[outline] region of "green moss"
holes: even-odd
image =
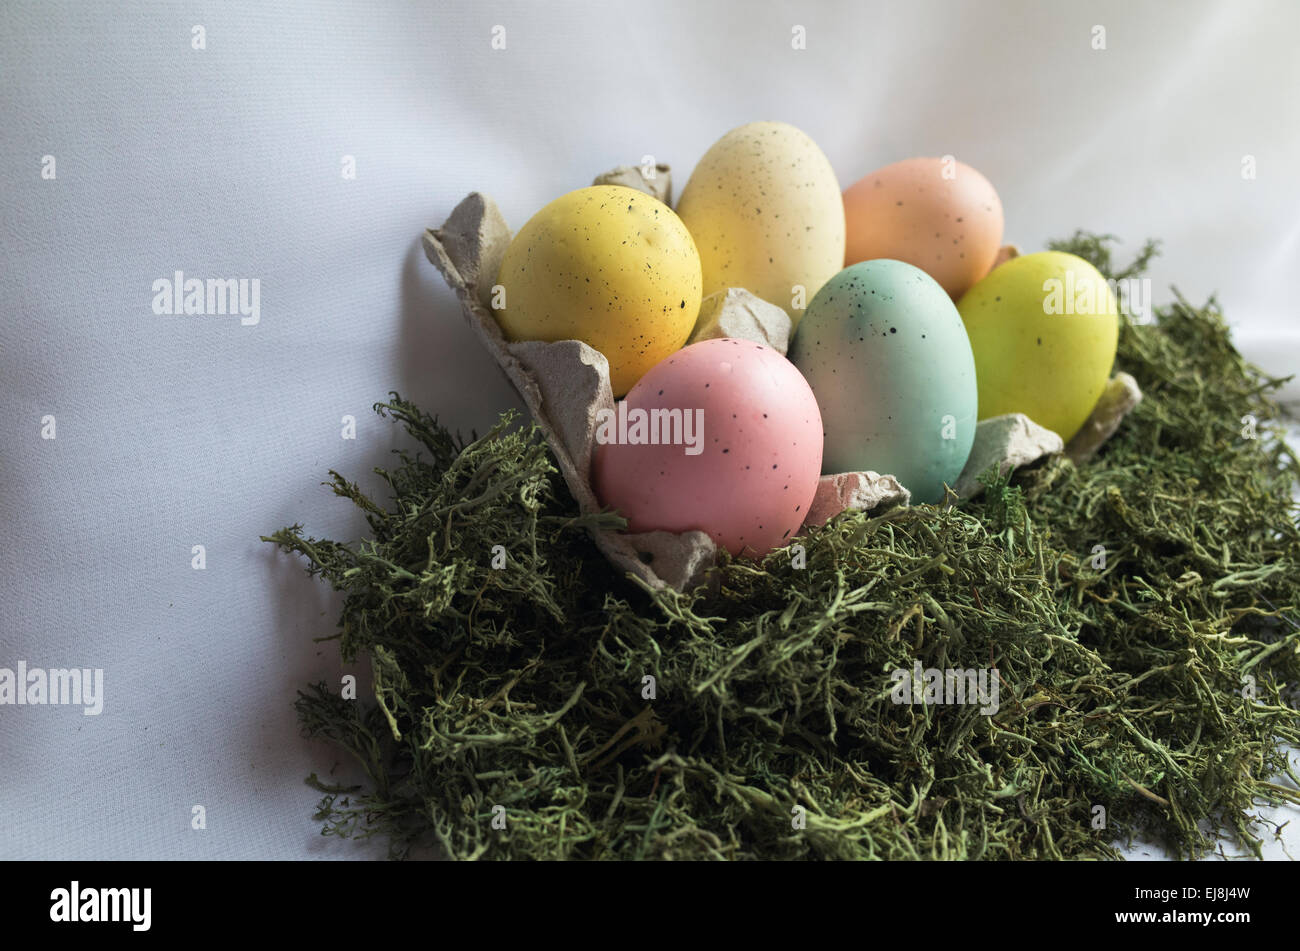
[[[729,561],[714,584],[691,593],[653,591],[617,575],[589,540],[590,526],[622,524],[615,516],[580,517],[537,433],[506,418],[486,436],[464,445],[397,395],[376,409],[404,426],[418,446],[382,472],[393,498],[372,501],[334,472],[333,490],[365,510],[372,537],[354,546],[307,538],[296,525],[266,539],[306,557],[308,569],[345,594],[338,645],[345,660],[366,656],[374,671],[374,695],[350,702],[320,683],[301,692],[296,706],[308,733],[336,741],[364,764],[368,782],[345,790],[308,779],[323,795],[317,813],[326,834],[387,837],[395,857],[427,844],[454,858],[1115,858],[1115,843],[1140,833],[1190,857],[1210,849],[1224,830],[1257,852],[1260,830],[1250,817],[1259,801],[1300,801],[1281,743],[1300,743],[1300,628],[1291,620],[1300,601],[1300,526],[1292,493],[1300,467],[1270,425],[1273,382],[1240,360],[1214,302],[1195,309],[1180,298],[1148,325],[1123,324],[1117,367],[1135,375],[1146,397],[1098,456],[1080,468],[1056,456],[954,509],[918,505],[874,516],[848,512],[801,539],[807,565],[781,550],[759,565]],[[891,670],[996,667],[1001,698],[992,716],[971,705],[895,704]],[[1081,235],[1056,247],[1090,258],[1107,276],[1136,276],[1154,248],[1122,273],[1110,264],[1110,239]],[[1259,439],[1243,438],[1243,416],[1255,417]],[[504,567],[492,567],[495,545],[504,546]]]

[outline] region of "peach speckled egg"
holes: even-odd
[[[1004,223],[1003,210],[997,194],[990,182],[976,170],[950,156],[942,158],[913,158],[891,164],[864,177],[844,192],[846,227],[846,266],[872,259],[894,259],[917,266],[933,277],[954,300],[989,273],[1001,245]]]
[[[797,534],[815,494],[821,468],[823,437],[821,416],[812,391],[797,369],[776,350],[753,342],[724,338],[703,341],[684,348],[648,371],[613,411],[598,419],[593,475],[594,490],[603,505],[618,510],[628,521],[629,532],[702,530],[734,555],[762,557]]]

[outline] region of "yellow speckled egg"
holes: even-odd
[[[1113,291],[1099,272],[1085,260],[1068,253],[1048,251],[1014,258],[999,266],[972,287],[957,303],[975,358],[980,419],[1019,411],[1068,440],[1077,433],[1095,406],[1111,374],[1118,342],[1118,309]]]
[[[838,182],[830,163],[813,140],[797,128],[779,121],[754,122],[731,130],[709,149],[695,168],[679,200],[677,212],[691,232],[701,255],[705,296],[733,287],[744,287],[756,295],[787,310],[796,325],[805,307],[825,282],[842,269],[845,255],[845,215]]]
[[[497,281],[504,291],[504,306],[495,311],[499,325],[510,341],[579,339],[606,356],[615,397],[625,394],[644,373],[684,345],[699,314],[702,280],[700,258],[688,229],[667,205],[631,187],[601,185],[579,189],[554,200],[534,215],[512,240],[503,257]]]

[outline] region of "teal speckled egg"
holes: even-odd
[[[913,502],[938,502],[962,472],[974,440],[978,403],[974,358],[964,324],[950,297],[934,279],[915,266],[895,260],[877,259],[851,265],[830,279],[809,304],[792,341],[788,356],[809,382],[821,411],[824,430],[823,473],[870,470],[893,475],[911,492]]]

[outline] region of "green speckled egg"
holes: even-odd
[[[824,433],[823,473],[870,470],[895,476],[912,494],[913,502],[940,502],[945,486],[956,483],[973,445],[978,408],[975,363],[965,327],[950,297],[935,280],[917,267],[896,260],[880,259],[853,264],[832,277],[812,299],[793,339],[788,356],[810,383],[821,411]]]
[[[1014,258],[996,268],[962,296],[957,306],[966,326],[977,363],[982,419],[1017,411],[1059,434],[1067,442],[1077,433],[1092,412],[1109,379],[1116,354],[1119,329],[1118,307],[1114,294],[1101,273],[1084,259],[1062,252],[1047,251]]]
[[[701,265],[696,247],[684,224],[668,206],[645,193],[621,186],[592,186],[568,193],[545,206],[525,224],[506,249],[497,280],[505,294],[505,306],[496,311],[497,321],[510,341],[580,339],[607,357],[614,396],[622,396],[651,368],[684,345],[698,316],[701,300]]]

